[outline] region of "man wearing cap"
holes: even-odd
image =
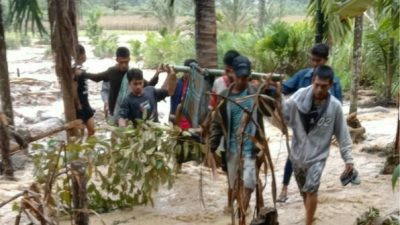
[[[345,173],[350,175],[357,173],[353,169],[352,142],[342,110],[341,102],[336,98],[331,96],[329,92],[333,84],[334,76],[333,70],[329,66],[323,65],[315,68],[312,85],[300,89],[287,100],[283,105],[283,114],[288,126],[290,126],[293,130],[291,153],[289,157],[293,165],[295,177],[301,194],[303,198],[306,211],[306,225],[311,225],[317,206],[317,195],[320,183],[320,179],[328,156],[332,137],[334,134],[338,141],[341,155],[345,163]]]
[[[215,152],[220,144],[221,137],[223,137],[226,153],[228,180],[229,185],[228,196],[228,206],[227,210],[232,210],[233,201],[238,193],[233,192],[235,185],[239,182],[237,178],[240,159],[240,149],[241,139],[243,136],[243,147],[242,151],[243,161],[243,168],[241,176],[240,176],[245,188],[244,205],[244,209],[248,208],[251,195],[257,184],[256,171],[256,155],[258,151],[255,145],[250,138],[250,136],[261,138],[260,131],[253,122],[249,122],[243,132],[241,132],[241,120],[244,115],[242,107],[250,111],[255,101],[251,98],[241,101],[236,104],[230,101],[220,98],[221,106],[214,116],[211,127],[210,144],[211,152],[209,160],[210,165],[215,165]],[[251,64],[248,58],[244,56],[236,56],[232,64],[234,75],[234,83],[228,88],[221,92],[221,95],[226,97],[232,100],[236,100],[243,97],[257,93],[257,88],[249,84],[249,77],[251,73]],[[263,128],[263,122],[261,112],[257,110],[252,115],[253,119]]]

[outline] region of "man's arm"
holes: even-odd
[[[155,73],[153,77],[152,77],[150,81],[144,80],[144,86],[156,86],[158,84],[159,78],[159,74],[163,72],[167,72],[165,71],[165,67],[164,64],[160,64],[157,68]]]
[[[335,119],[334,123],[334,134],[336,138],[338,141],[340,147],[340,151],[342,158],[345,162],[347,164],[351,164],[353,163],[352,150],[352,141],[348,128],[347,124],[342,111],[342,107],[338,107],[336,111]]]
[[[162,89],[163,89],[167,90],[168,94],[168,96],[172,96],[175,92],[176,87],[177,83],[176,71],[172,67],[168,66],[167,67],[168,75],[164,82],[163,86],[162,84]]]
[[[210,133],[211,132],[209,137],[210,141],[210,148],[213,153],[217,150],[220,144],[221,139],[223,136],[223,132],[220,120],[221,119],[217,118],[218,116],[216,111],[214,111],[213,114],[213,119],[211,123],[210,129]]]
[[[88,73],[84,71],[78,70],[77,69],[76,75],[80,75],[84,77],[85,78],[89,79],[96,82],[103,81],[109,81],[110,73],[111,72],[109,68],[108,70],[105,71],[100,73]]]
[[[285,95],[294,93],[295,92],[298,90],[298,87],[301,77],[305,75],[306,71],[307,70],[301,70],[296,73],[289,79],[283,82],[282,83],[282,91]]]
[[[159,76],[160,72],[157,70],[153,77],[152,77],[150,81],[147,82],[147,86],[155,86],[157,85],[159,80]]]
[[[127,122],[129,117],[129,103],[127,98],[125,98],[120,106],[120,108],[118,114],[120,118],[118,120],[118,125],[121,127],[125,127],[127,126]]]

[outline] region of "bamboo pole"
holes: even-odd
[[[272,80],[277,81],[283,80],[285,76],[284,74],[268,73],[252,72],[251,74],[251,78],[258,79],[266,79],[272,77]],[[196,66],[196,68],[201,74],[206,75],[210,75],[216,77],[221,76],[226,72],[223,70],[219,69],[215,69],[199,68],[201,67]],[[175,65],[171,66],[174,68],[176,72],[190,72],[191,68],[191,67],[186,66]]]

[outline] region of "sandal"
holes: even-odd
[[[279,198],[277,200],[277,202],[281,203],[285,203],[288,199],[288,198],[289,197],[283,195],[279,196]]]

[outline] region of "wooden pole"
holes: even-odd
[[[77,160],[71,163],[71,172],[72,174],[71,178],[72,182],[72,197],[74,212],[74,220],[76,225],[89,225],[89,215],[87,207],[87,200],[86,193],[87,193],[86,189],[87,179],[85,174],[86,168],[86,163],[81,161]]]
[[[262,78],[266,78],[273,77],[271,78],[275,81],[279,81],[284,79],[284,75],[283,74],[269,73],[251,72],[251,78],[259,79]],[[201,68],[197,66],[196,65],[196,69],[198,69],[203,75],[206,74],[213,76],[222,76],[225,72],[224,70],[218,69],[211,69]],[[172,66],[176,72],[190,72],[191,68],[187,66],[174,65]]]

